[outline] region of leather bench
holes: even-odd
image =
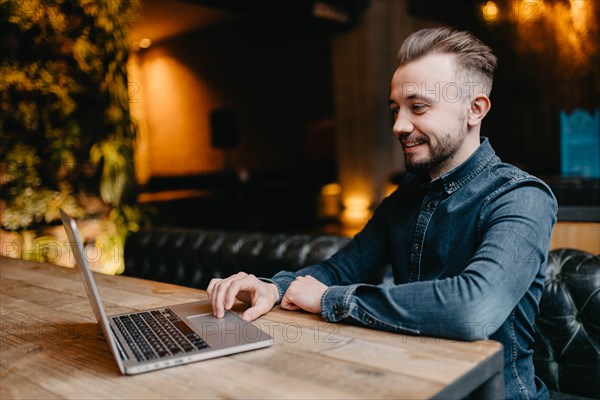
[[[185,229],[170,229],[166,228],[143,231],[133,234],[127,239],[125,250],[126,275],[204,289],[208,286],[210,279],[217,277],[226,277],[236,272],[243,271],[259,276],[268,277],[283,269],[294,271],[308,265],[316,263],[332,255],[351,239],[332,235],[278,234],[230,232],[215,230]]]
[[[537,327],[534,352],[534,360],[536,373],[550,389],[559,393],[553,393],[552,398],[574,399],[573,394],[595,398],[600,398],[600,257],[586,252],[570,249],[561,249],[550,252],[547,267],[544,292],[540,304],[540,313],[536,323]],[[564,393],[564,398],[559,394]]]
[[[329,257],[345,245],[351,239],[333,235],[283,234],[233,232],[214,230],[165,228],[142,231],[131,235],[127,240],[125,248],[126,275],[204,289],[213,277],[225,277],[242,270],[266,278],[283,269],[296,270]],[[550,251],[544,291],[540,306],[534,353],[536,372],[549,388],[553,399],[573,399],[575,395],[600,398],[600,258],[592,254],[572,249]],[[380,283],[383,276],[372,276],[369,283]]]

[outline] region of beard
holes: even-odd
[[[438,171],[443,168],[447,168],[447,164],[462,146],[466,137],[466,132],[451,133],[449,132],[439,136],[437,145],[432,146],[429,139],[426,144],[430,150],[430,155],[426,158],[418,158],[411,154],[405,154],[405,165],[408,172],[417,174],[430,173],[433,171]]]

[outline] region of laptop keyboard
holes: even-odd
[[[112,317],[114,322],[138,361],[150,360],[189,353],[194,353],[209,347],[201,338],[170,309],[165,309],[132,314],[116,317]]]

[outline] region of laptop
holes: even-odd
[[[254,325],[245,321],[233,312],[227,311],[222,319],[216,318],[210,312],[210,303],[205,300],[108,316],[105,312],[93,275],[84,255],[83,247],[75,220],[61,209],[60,215],[88,296],[98,323],[122,374],[131,375],[261,348],[270,346],[273,342],[272,337]]]

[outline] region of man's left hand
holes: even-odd
[[[319,314],[321,313],[321,298],[328,287],[313,277],[311,276],[298,276],[289,286],[281,302],[281,308],[289,310],[295,310],[302,309],[308,312]]]

